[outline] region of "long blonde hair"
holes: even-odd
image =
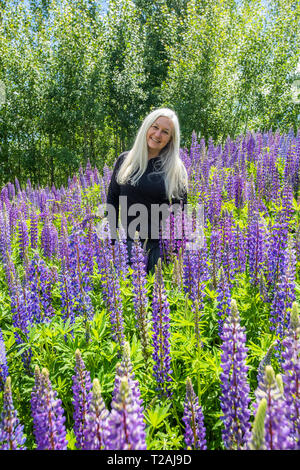
[[[172,197],[180,197],[183,193],[187,191],[188,181],[187,171],[180,157],[180,132],[178,119],[176,114],[173,110],[166,108],[160,108],[147,115],[142,124],[137,134],[134,144],[121,165],[116,178],[119,184],[125,184],[130,180],[131,185],[135,185],[146,170],[148,163],[148,152],[146,135],[151,125],[160,117],[168,117],[173,123],[172,134],[169,142],[160,154],[161,171],[164,175],[167,196],[170,201]]]

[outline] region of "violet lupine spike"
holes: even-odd
[[[44,367],[40,373],[38,366],[35,369],[35,383],[32,391],[31,404],[34,432],[37,446],[37,450],[67,450],[67,444],[64,411],[61,405],[61,400],[57,396],[57,392],[53,390],[51,382],[49,378],[49,371]]]
[[[276,222],[272,227],[270,232],[269,241],[269,246],[267,254],[266,265],[266,269],[267,271],[266,275],[269,286],[269,289],[273,290],[275,287],[277,282],[280,277],[284,272],[284,254],[287,247],[288,239],[288,224],[284,222]]]
[[[233,257],[234,257],[235,272],[237,273],[241,273],[245,271],[246,267],[246,242],[245,237],[243,232],[240,228],[238,223],[237,223],[234,229],[233,236],[233,247],[234,253]]]
[[[286,409],[287,405],[284,398],[282,380],[280,375],[276,376],[271,365],[267,365],[265,368],[264,380],[260,382],[258,387],[255,392],[256,399],[256,403],[254,403],[254,409],[257,410],[259,404],[264,397],[267,402],[267,407],[265,421],[265,444],[266,450],[288,450],[292,448],[291,429],[291,424],[286,415],[287,410]]]
[[[128,254],[126,242],[125,234],[124,230],[119,229],[117,233],[118,237],[115,243],[112,247],[113,252],[113,256],[115,268],[119,276],[124,280],[125,280],[128,273]]]
[[[59,275],[59,284],[61,303],[61,308],[62,318],[66,321],[69,319],[71,325],[75,322],[76,314],[76,305],[78,301],[75,293],[74,293],[72,281],[69,272],[67,270],[63,259],[61,272]]]
[[[286,404],[286,417],[292,423],[291,436],[291,449],[300,450],[300,329],[299,308],[298,304],[294,301],[290,318],[290,325],[287,333],[282,343],[282,356],[283,360],[282,365],[283,372],[282,377],[284,388]]]
[[[15,291],[11,297],[12,322],[15,329],[14,334],[17,344],[21,344],[28,339],[29,334],[29,330],[33,320],[32,313],[28,301],[28,288],[20,285],[16,285]],[[30,367],[32,352],[31,348],[27,348],[21,355],[23,364],[25,369],[31,374]]]
[[[259,216],[251,216],[248,226],[248,245],[247,249],[248,255],[249,270],[250,280],[253,285],[257,285],[259,281],[259,277],[260,273],[263,269],[264,263],[264,257],[266,246],[265,242],[266,232],[262,222]]]
[[[161,259],[159,259],[155,271],[155,278],[153,291],[152,312],[153,334],[152,338],[154,347],[153,356],[154,363],[153,370],[153,374],[157,382],[157,389],[162,395],[171,396],[171,388],[172,376],[170,350],[170,308],[165,289],[162,272]]]
[[[91,388],[92,390],[92,385],[89,371],[86,368],[79,349],[77,349],[75,353],[75,374],[72,378],[73,382],[72,388],[73,394],[73,400],[74,412],[73,416],[74,420],[74,431],[76,438],[76,449],[82,449],[84,445],[84,435],[86,415],[89,412],[92,395]]]
[[[292,306],[292,302],[296,300],[295,288],[296,288],[295,280],[296,276],[296,270],[295,268],[296,264],[295,253],[291,245],[282,253],[282,259],[283,273],[279,275],[279,277],[273,297],[270,313],[270,330],[275,331],[281,339],[284,337],[284,333],[289,324],[289,312]]]
[[[107,277],[108,296],[107,301],[111,324],[112,326],[112,333],[114,341],[119,344],[120,349],[122,349],[124,340],[124,330],[123,307],[119,280],[114,268],[112,260],[108,268]]]
[[[221,266],[220,270],[219,279],[218,278],[216,293],[217,291],[217,304],[216,309],[217,307],[218,321],[218,327],[219,333],[221,335],[224,322],[226,318],[230,315],[231,303],[231,292],[223,269]]]
[[[5,386],[6,380],[9,374],[7,363],[6,353],[6,349],[1,328],[0,329],[0,391],[3,391]]]
[[[136,401],[135,397],[130,387],[128,376],[125,375],[120,378],[118,389],[111,403],[111,412],[107,422],[107,427],[106,450],[147,450],[146,441],[145,422],[141,418],[140,403]]]
[[[142,347],[142,353],[146,364],[150,356],[150,343],[148,327],[148,304],[146,284],[147,282],[147,274],[144,251],[139,241],[137,233],[136,234],[132,250],[132,270],[133,301],[136,320]]]
[[[36,249],[38,245],[38,221],[39,217],[37,213],[33,210],[31,213],[30,218],[30,239],[31,247],[32,249]]]
[[[220,234],[218,230],[213,229],[211,233],[210,248],[209,255],[211,267],[211,273],[213,285],[216,290],[217,282],[217,274],[219,270],[221,263],[221,241]]]
[[[206,430],[204,424],[204,418],[201,405],[199,404],[199,400],[194,391],[190,378],[187,378],[186,385],[186,395],[184,405],[184,410],[183,421],[185,425],[185,431],[184,436],[186,447],[187,449],[198,450],[207,450],[206,434]]]
[[[246,364],[247,353],[246,342],[245,328],[241,327],[239,313],[237,308],[236,301],[232,298],[230,314],[225,320],[223,325],[221,337],[222,341],[221,352],[221,363],[222,373],[220,374],[221,384],[221,391],[220,403],[223,416],[221,417],[224,427],[222,431],[222,437],[225,448],[235,450],[242,449],[249,437],[250,425],[250,414],[249,405],[250,401],[249,394],[250,390],[247,378],[247,374],[248,368]]]
[[[58,233],[55,227],[52,222],[48,219],[46,219],[41,233],[41,246],[44,256],[50,258],[54,255],[56,254],[58,246]]]
[[[92,396],[89,409],[85,417],[84,433],[82,450],[98,450],[105,449],[107,432],[106,427],[106,422],[109,415],[109,412],[106,407],[101,394],[101,390],[99,380],[95,378],[93,381],[92,390]]]
[[[234,256],[233,233],[233,219],[231,214],[225,213],[220,222],[220,226],[219,231],[220,231],[221,249],[221,263],[230,288],[235,276]]]
[[[26,450],[25,441],[26,443],[26,437],[23,431],[23,425],[20,423],[16,409],[14,407],[12,395],[11,384],[11,379],[9,376],[6,378],[3,397],[3,410],[0,416],[0,450]]]
[[[24,218],[21,218],[18,223],[19,233],[19,250],[20,258],[23,260],[25,257],[26,252],[29,245],[29,240],[28,229],[26,221]]]
[[[38,254],[35,254],[26,272],[28,291],[28,305],[32,314],[32,319],[38,323],[49,320],[53,316],[54,312],[52,304],[52,283],[49,270],[44,261],[40,258]]]

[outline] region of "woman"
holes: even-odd
[[[151,112],[144,120],[138,132],[132,149],[121,154],[118,158],[114,168],[108,191],[107,201],[108,217],[112,239],[116,238],[116,229],[118,225],[119,206],[121,210],[121,221],[126,233],[129,262],[131,258],[131,252],[135,231],[138,231],[142,242],[146,242],[146,250],[148,254],[148,261],[147,272],[152,271],[160,256],[159,243],[159,230],[163,217],[161,213],[157,216],[159,206],[182,202],[186,204],[188,179],[186,170],[179,154],[180,144],[180,133],[178,119],[174,111],[167,108],[162,108]],[[139,217],[135,216],[139,211]],[[115,209],[110,211],[109,207]]]

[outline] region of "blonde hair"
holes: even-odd
[[[116,179],[119,184],[125,184],[130,180],[131,185],[135,185],[146,170],[148,163],[148,151],[146,135],[151,125],[160,117],[167,117],[173,122],[171,139],[164,149],[160,152],[161,171],[164,175],[167,196],[170,201],[172,197],[180,197],[183,193],[187,191],[188,181],[187,171],[180,157],[180,132],[178,119],[176,113],[170,109],[166,108],[160,108],[147,115],[142,124],[137,134],[134,144],[121,165]]]

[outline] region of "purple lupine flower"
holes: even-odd
[[[234,254],[234,248],[233,241],[234,243],[233,226],[233,219],[231,214],[226,214],[220,219],[220,225],[219,232],[220,230],[221,252],[221,259],[220,261],[227,279],[229,286],[231,286],[233,280],[235,275]]]
[[[20,423],[16,409],[14,408],[12,395],[11,384],[11,380],[9,376],[6,379],[5,383],[3,399],[3,410],[0,417],[0,450],[26,450],[25,442],[26,438],[23,431],[23,425]]]
[[[211,223],[213,224],[217,221],[220,216],[221,212],[222,201],[221,190],[221,185],[219,176],[217,172],[215,171],[213,175],[210,191],[210,197],[208,209],[208,217]]]
[[[98,450],[105,449],[105,444],[107,432],[106,427],[106,421],[109,415],[109,413],[102,398],[99,380],[95,378],[93,381],[92,392],[92,396],[89,409],[85,416],[83,443],[82,450]]]
[[[264,262],[264,255],[266,247],[265,241],[266,235],[266,231],[261,220],[257,215],[253,215],[250,220],[248,226],[248,248],[247,246],[250,279],[251,283],[255,285],[259,283],[259,275],[263,268]]]
[[[264,380],[260,382],[255,392],[256,402],[254,405],[256,411],[262,399],[265,398],[267,402],[267,407],[265,419],[265,448],[268,450],[286,450],[290,449],[292,444],[291,431],[291,423],[286,416],[286,404],[283,393],[283,386],[280,374],[275,377],[274,371],[271,365],[267,365],[265,368]]]
[[[44,256],[48,257],[49,258],[53,256],[57,251],[58,245],[58,234],[57,230],[53,224],[49,219],[46,219],[41,233],[41,246]]]
[[[21,285],[16,285],[11,300],[12,320],[14,328],[14,334],[17,345],[21,345],[28,340],[29,332],[30,327],[32,323],[32,312],[29,307],[28,302],[28,288],[20,286]],[[30,347],[24,350],[21,355],[22,361],[24,366],[26,370],[30,373],[30,367],[32,352]]]
[[[91,391],[92,385],[89,371],[86,368],[78,348],[75,353],[75,358],[76,362],[75,369],[75,375],[72,376],[73,382],[72,388],[73,392],[73,400],[74,412],[73,416],[74,420],[74,431],[76,438],[76,449],[82,449],[84,445],[84,438],[85,422],[87,413],[89,412],[92,395]]]
[[[216,305],[218,317],[219,334],[223,333],[222,332],[223,324],[226,318],[230,315],[231,303],[231,292],[225,275],[222,267],[221,266],[216,292],[217,290],[217,307]]]
[[[74,296],[79,300],[76,305],[76,309],[78,313],[83,315],[86,321],[92,318],[94,313],[93,307],[89,293],[92,288],[88,265],[84,254],[85,248],[83,242],[83,231],[76,231],[71,234],[69,246],[70,250],[69,271],[71,279]]]
[[[223,413],[222,419],[224,427],[222,431],[222,437],[226,449],[241,449],[247,441],[249,437],[250,423],[249,419],[250,415],[249,405],[250,401],[249,394],[250,389],[247,380],[247,374],[248,368],[246,364],[246,360],[247,354],[245,328],[241,327],[239,313],[237,308],[236,301],[232,298],[230,315],[226,318],[224,322],[221,336],[222,342],[221,366],[222,372],[220,376],[222,393],[220,398],[221,409]]]
[[[187,449],[198,450],[207,450],[206,436],[205,438],[206,430],[204,424],[204,419],[201,405],[199,404],[199,400],[194,391],[190,378],[187,378],[186,385],[186,395],[184,405],[184,412],[183,421],[185,425],[185,432],[184,437]]]
[[[98,226],[94,235],[94,245],[99,274],[101,275],[100,280],[102,288],[104,300],[107,304],[109,297],[109,281],[107,275],[109,268],[111,262],[113,262],[113,258],[112,243],[107,232],[108,231],[101,232]]]
[[[4,390],[5,383],[8,376],[8,369],[6,355],[6,350],[1,329],[0,330],[0,391]]]
[[[153,370],[153,374],[157,381],[157,390],[164,395],[170,396],[171,394],[170,384],[172,380],[171,375],[172,371],[170,366],[171,362],[170,353],[170,309],[163,280],[161,261],[159,257],[158,263],[155,269],[155,279],[153,291],[152,311],[153,333],[153,343],[154,347],[153,356],[154,363]]]
[[[33,422],[33,430],[37,446],[37,450],[66,450],[67,446],[65,422],[64,411],[61,405],[61,400],[57,396],[57,392],[53,390],[51,382],[49,378],[49,373],[47,369],[43,368],[41,373],[37,365],[35,371],[35,383],[32,390],[31,401],[31,406]]]
[[[133,378],[129,354],[129,346],[125,344],[123,358],[122,362],[117,369],[116,374],[115,383],[110,415],[107,421],[107,427],[106,450],[146,450],[146,442],[145,423],[143,417],[143,411],[138,384]]]
[[[291,245],[289,245],[282,255],[282,265],[283,273],[279,274],[279,277],[273,297],[270,313],[270,331],[276,331],[280,338],[283,338],[285,331],[289,324],[289,312],[292,306],[293,301],[295,301],[295,284],[296,270],[295,268],[296,264],[295,253]]]
[[[210,248],[210,252],[209,250],[210,256],[211,272],[214,289],[217,285],[217,274],[220,267],[221,257],[221,243],[220,234],[218,230],[213,229],[211,233]]]
[[[19,250],[20,258],[23,260],[25,257],[25,253],[29,244],[29,240],[28,229],[26,221],[22,216],[18,223],[19,233]]]
[[[0,215],[0,258],[4,264],[7,260],[7,256],[11,254],[10,230],[9,225],[6,220],[6,212],[1,210]]]
[[[128,253],[127,249],[126,240],[123,233],[120,233],[120,229],[118,233],[118,238],[115,243],[112,247],[113,253],[113,258],[115,267],[118,274],[120,276],[125,280],[128,272]]]
[[[116,272],[113,265],[111,260],[107,273],[107,279],[108,295],[107,302],[110,318],[112,329],[113,340],[118,343],[121,349],[124,341],[124,330],[123,307],[120,286],[120,282]]]
[[[243,272],[245,271],[246,265],[246,242],[245,237],[243,232],[240,228],[238,222],[235,226],[233,234],[233,252],[234,250],[233,258],[235,271],[236,273]]]
[[[133,300],[136,320],[142,347],[142,351],[145,363],[147,363],[150,355],[149,348],[148,315],[147,314],[148,304],[146,284],[147,280],[147,276],[145,254],[136,232],[136,236],[132,248],[132,270]]]
[[[36,249],[37,248],[38,240],[38,221],[39,217],[37,213],[33,210],[31,213],[30,218],[30,237],[31,247],[32,249]]]
[[[292,427],[290,436],[292,441],[290,447],[291,449],[300,450],[300,330],[299,309],[298,305],[295,301],[292,307],[292,311],[290,317],[290,326],[286,335],[282,343],[282,356],[283,360],[282,367],[283,371],[282,380],[284,385],[284,389],[286,404],[286,417],[291,423]]]
[[[266,266],[267,271],[266,275],[267,281],[269,285],[269,289],[274,289],[279,278],[284,272],[284,254],[287,247],[288,239],[288,224],[285,222],[277,222],[272,226],[269,237],[269,245],[267,253]]]
[[[61,221],[61,225],[59,237],[58,242],[58,255],[61,260],[64,261],[68,269],[69,269],[70,265],[70,252],[68,240],[68,234],[67,221],[65,217],[63,216]]]
[[[49,270],[44,261],[40,258],[38,254],[35,254],[26,272],[28,292],[28,305],[32,314],[32,319],[38,323],[49,319],[54,313],[54,309],[52,305],[52,282]]]
[[[71,325],[75,322],[76,312],[76,305],[78,301],[75,293],[74,293],[72,281],[69,273],[66,267],[63,259],[61,272],[59,275],[59,283],[61,303],[61,309],[62,317],[65,321],[69,319]]]
[[[191,250],[187,248],[184,252],[183,261],[183,285],[185,292],[189,294],[190,298],[194,301],[196,300],[200,303],[203,296],[204,284],[208,279],[208,266],[207,262],[208,256],[206,243],[205,239],[203,246]]]

